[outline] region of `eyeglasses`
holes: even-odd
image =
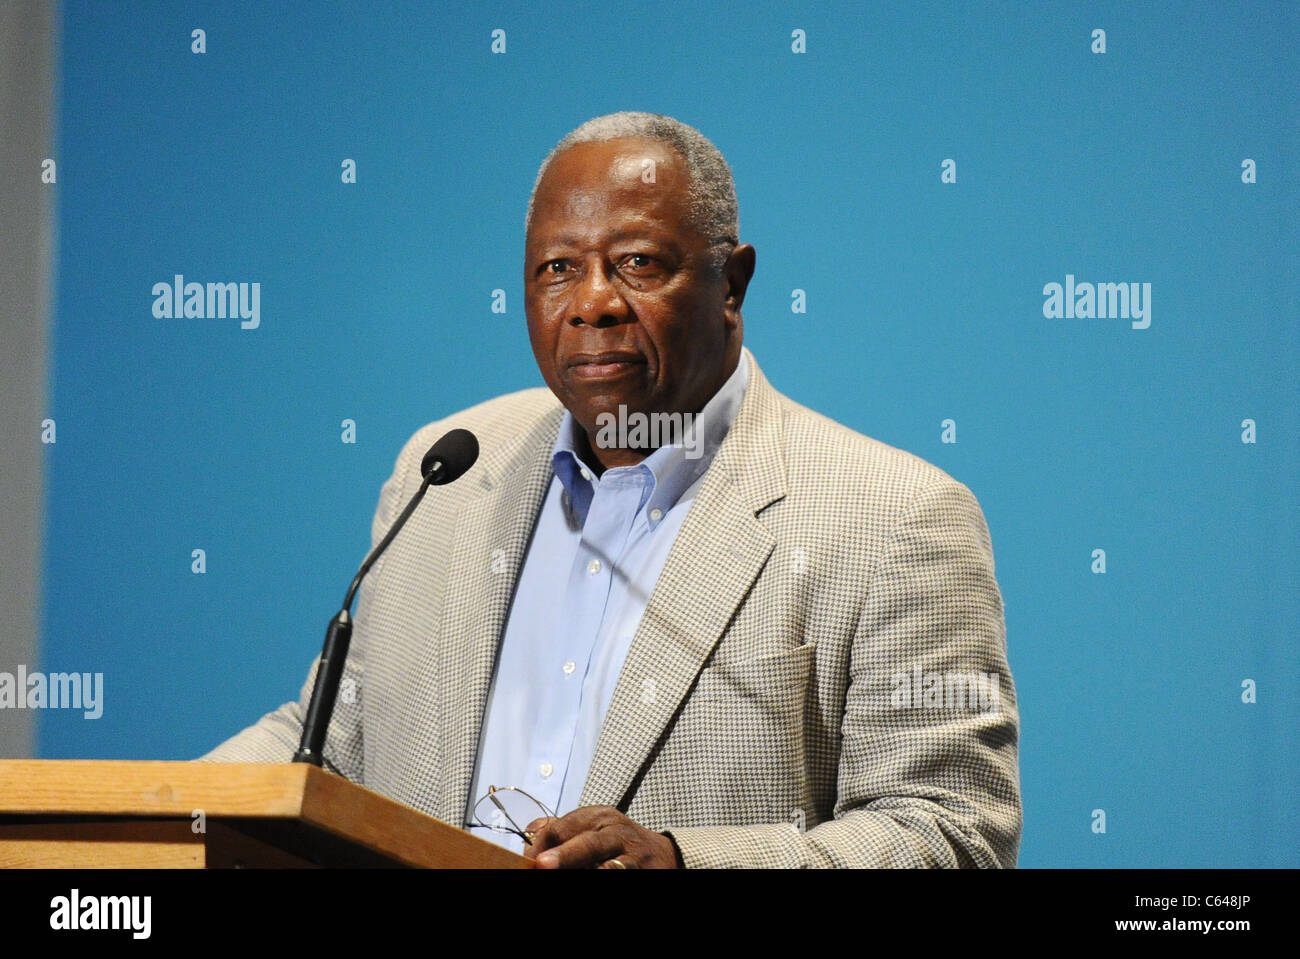
[[[542,802],[518,787],[490,785],[488,793],[476,802],[473,811],[473,821],[467,824],[467,828],[486,828],[496,832],[515,835],[527,845],[533,845],[535,835],[523,827],[539,818],[555,819],[556,815]]]

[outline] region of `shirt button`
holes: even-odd
[[[649,514],[651,520],[657,522],[662,519],[663,514],[661,510],[657,508],[652,508]]]
[[[540,773],[543,778],[549,778],[553,772],[552,764],[548,763],[542,763],[539,768]]]
[[[567,675],[572,674],[576,668],[576,663],[570,659],[563,664],[563,672]]]
[[[580,469],[580,474],[584,480],[590,482],[593,476],[587,468]]]
[[[587,568],[590,575],[595,575],[599,573],[601,569],[601,564],[599,560],[592,559],[589,563]]]

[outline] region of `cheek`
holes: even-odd
[[[530,344],[535,361],[546,383],[554,389],[556,383],[555,369],[556,365],[557,333],[558,327],[554,324],[538,318],[533,314],[528,318],[527,328]]]
[[[710,309],[706,301],[698,295],[683,294],[660,303],[655,314],[658,320],[655,338],[657,346],[679,367],[688,368],[703,364],[708,365],[713,354],[722,342],[725,318],[720,311]]]
[[[528,333],[535,352],[553,351],[560,325],[555,320],[555,311],[547,306],[544,300],[536,299],[529,302],[526,307],[526,318]]]

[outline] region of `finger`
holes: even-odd
[[[548,819],[543,817],[528,824],[525,831],[534,832],[534,843],[529,847],[538,852],[558,845],[582,833],[625,821],[625,817],[611,806],[588,806],[579,808],[561,817]]]
[[[544,868],[561,868],[572,869],[597,867],[606,861],[620,856],[626,852],[622,831],[614,828],[602,828],[583,832],[537,855],[537,864]]]
[[[525,839],[524,855],[528,858],[535,858],[538,853],[560,842],[552,828],[558,820],[554,817],[539,817],[526,824],[522,832],[533,838],[531,844]]]

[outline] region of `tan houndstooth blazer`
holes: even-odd
[[[968,488],[919,458],[841,426],[775,392],[751,358],[751,385],[663,567],[628,655],[600,735],[581,804],[613,804],[644,826],[673,833],[687,866],[1014,866],[1021,828],[1016,697],[1006,657],[1003,607],[983,513]],[[515,581],[552,474],[551,453],[563,410],[548,389],[530,389],[488,401],[420,429],[404,447],[380,496],[372,536],[381,537],[420,482],[420,457],[450,427],[470,428],[480,439],[481,459],[458,483],[431,491],[366,580],[361,592],[346,677],[354,694],[339,699],[324,754],[351,779],[446,821],[463,826],[484,708]],[[298,702],[287,703],[202,758],[217,761],[288,761],[295,750],[315,674],[314,664]],[[977,701],[973,677],[988,683]]]

